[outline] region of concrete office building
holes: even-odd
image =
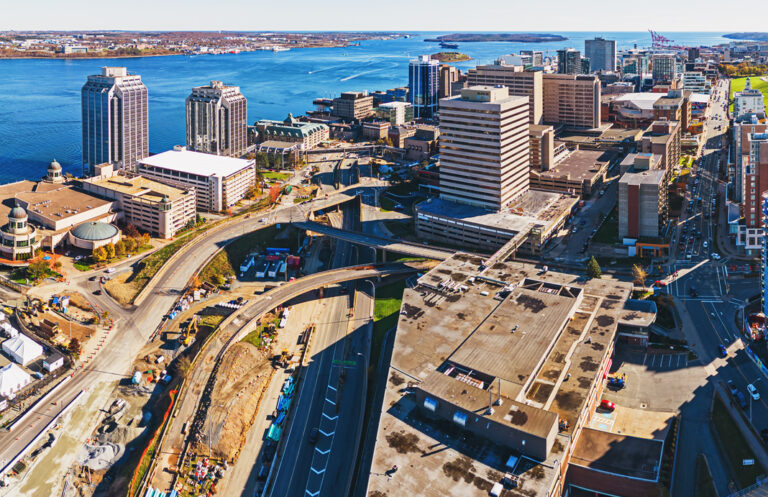
[[[629,172],[620,177],[618,189],[618,204],[619,238],[652,239],[658,238],[662,235],[668,219],[668,212],[666,174],[664,170],[659,169],[637,172]]]
[[[186,142],[188,150],[226,156],[239,157],[245,154],[247,149],[247,101],[240,91],[240,87],[232,86],[226,86],[220,81],[211,81],[210,85],[193,88],[192,93],[186,98]]]
[[[99,176],[83,180],[82,187],[86,192],[113,200],[123,222],[132,224],[142,230],[161,238],[169,239],[186,227],[189,222],[194,220],[196,215],[196,197],[194,188],[182,189],[140,176],[130,177],[114,174],[110,171],[104,171]]]
[[[454,83],[458,82],[462,72],[457,67],[447,64],[440,64],[439,69],[439,98],[447,98],[452,96]]]
[[[668,84],[675,80],[677,76],[677,63],[676,56],[672,54],[654,54],[652,58],[652,72],[654,84],[660,83],[664,83]]]
[[[528,189],[528,98],[520,96],[510,96],[506,88],[483,86],[474,86],[461,91],[461,96],[440,100],[440,127],[442,135],[440,141],[441,166],[440,181],[441,198],[455,202],[474,205],[498,211],[516,197]]]
[[[761,278],[762,282],[761,295],[763,313],[768,316],[768,300],[767,296],[768,288],[768,236],[762,236],[761,259]],[[768,228],[768,193],[763,193],[762,198],[762,207],[761,211],[762,219],[762,228],[764,233]]]
[[[591,71],[598,72],[596,71],[615,72],[617,64],[616,51],[616,40],[607,40],[597,36],[594,40],[585,40],[585,55],[590,61]]]
[[[467,82],[470,87],[479,85],[492,86],[502,85],[508,88],[510,95],[523,95],[529,97],[529,123],[534,124],[541,124],[543,108],[543,80],[541,71],[524,71],[523,66],[508,64],[506,58],[502,57],[496,60],[493,64],[478,66],[467,71]]]
[[[414,117],[429,119],[433,117],[438,110],[440,76],[439,75],[439,61],[431,59],[429,55],[422,55],[417,59],[411,60],[409,64],[409,100],[414,109]]]
[[[694,71],[687,71],[683,73],[682,78],[683,89],[692,91],[692,92],[709,94],[711,90],[711,86],[709,81],[702,72]]]
[[[653,122],[643,135],[639,147],[640,152],[661,155],[660,168],[665,169],[670,176],[673,169],[679,162],[681,154],[681,147],[682,129],[680,121],[673,121],[662,120]]]
[[[581,74],[582,72],[581,52],[572,48],[564,49],[557,50],[557,56],[558,60],[557,67],[557,72],[560,74]]]
[[[529,58],[530,62],[530,65],[534,67],[540,67],[544,65],[544,57],[542,51],[526,50],[521,50],[520,53],[521,57]]]
[[[389,102],[387,103],[383,103],[377,107],[375,114],[378,119],[386,121],[392,126],[400,126],[408,122],[413,121],[414,114],[412,104],[405,102]]]
[[[94,165],[105,163],[114,164],[117,168],[135,172],[137,162],[149,155],[148,138],[148,92],[139,75],[128,74],[126,67],[103,67],[101,75],[91,75],[81,90],[83,175],[92,175]]]
[[[747,78],[744,91],[734,93],[733,116],[735,120],[741,119],[748,114],[756,114],[765,113],[763,96],[761,91],[751,87],[751,78]]]
[[[138,165],[138,173],[142,176],[186,190],[195,189],[197,211],[221,212],[233,206],[245,197],[255,184],[254,161],[194,152],[178,146],[171,150],[142,159]]]
[[[364,92],[343,92],[340,97],[333,99],[333,106],[332,115],[343,119],[347,121],[358,121],[368,118],[374,114],[373,105],[373,97]]]
[[[560,124],[571,127],[592,129],[600,127],[601,121],[600,115],[601,107],[601,89],[599,79],[594,75],[543,74],[543,109],[542,118],[545,123]]]

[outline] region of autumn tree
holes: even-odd
[[[68,345],[68,349],[69,353],[73,355],[74,357],[79,358],[79,357],[81,353],[81,345],[77,338],[72,338],[69,343]]]
[[[132,238],[137,238],[141,236],[140,232],[139,231],[135,225],[131,223],[130,223],[125,227],[124,232],[125,236]]]
[[[107,259],[107,255],[106,250],[102,247],[97,247],[93,250],[92,254],[92,258],[97,262],[102,262],[106,260]]]
[[[116,253],[115,245],[114,244],[110,242],[104,246],[106,257],[106,258],[111,260],[115,257]]]
[[[118,256],[122,256],[126,254],[126,246],[125,241],[121,239],[114,245],[115,254]]]
[[[48,262],[41,260],[29,264],[26,270],[28,277],[33,280],[38,280],[46,276],[50,270]]]
[[[645,288],[645,282],[648,276],[647,272],[643,268],[640,264],[634,264],[632,270],[633,279],[634,283]]]

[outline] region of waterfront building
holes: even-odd
[[[368,118],[374,114],[373,105],[373,97],[364,92],[343,92],[340,97],[333,99],[332,115],[341,118],[346,121],[358,121]]]
[[[453,96],[453,89],[454,83],[458,82],[462,72],[456,67],[448,64],[440,64],[439,69],[439,98],[445,98]]]
[[[188,150],[226,156],[239,157],[245,154],[248,146],[247,139],[247,101],[240,91],[240,87],[224,85],[221,81],[211,81],[210,85],[193,88],[192,93],[186,98],[186,142]]]
[[[376,118],[382,120],[389,122],[391,126],[400,126],[408,122],[413,121],[414,116],[413,107],[410,103],[397,101],[392,102],[382,103],[376,110]]]
[[[542,120],[543,92],[543,79],[541,71],[525,71],[522,65],[510,64],[509,57],[500,57],[492,64],[478,66],[467,71],[467,82],[470,87],[479,85],[492,86],[502,85],[508,88],[510,95],[523,95],[529,97],[529,123],[534,124],[540,124]]]
[[[616,40],[607,40],[601,37],[597,37],[590,40],[585,40],[585,56],[589,58],[591,71],[598,72],[598,71],[611,72],[616,71]]]
[[[259,135],[259,139],[263,148],[275,148],[283,144],[283,148],[287,148],[294,145],[301,151],[310,150],[329,139],[329,126],[323,123],[300,121],[289,114],[286,119],[282,121],[269,120],[263,119],[254,124]]]
[[[523,96],[510,96],[505,87],[474,86],[462,90],[460,96],[440,100],[440,153],[441,157],[440,186],[441,198],[454,202],[473,205],[495,210],[499,210],[528,189],[529,149],[528,136],[528,98]]]
[[[138,174],[154,180],[186,190],[195,189],[197,210],[202,211],[221,212],[233,206],[247,195],[255,185],[255,176],[254,161],[189,151],[182,147],[178,146],[171,150],[142,159],[138,164]]]
[[[418,118],[428,119],[433,118],[438,109],[439,93],[439,61],[431,59],[429,55],[422,55],[417,59],[411,60],[409,64],[409,100],[414,109],[414,117]]]
[[[102,67],[102,74],[89,76],[81,91],[82,115],[82,138],[83,172],[85,176],[92,175],[94,165],[105,163],[115,164],[116,168],[135,172],[137,162],[149,155],[148,138],[148,92],[139,75],[128,74],[126,67]]]
[[[553,74],[543,74],[543,101],[542,118],[543,122],[553,124],[561,124],[566,126],[592,129],[600,126],[601,96],[601,88],[599,79],[593,75]]]
[[[7,217],[8,221],[5,225],[0,228],[0,256],[5,259],[12,261],[25,260],[34,256],[34,252],[40,247],[41,241],[37,233],[36,228],[30,225],[27,213],[22,207],[17,205],[11,209]]]

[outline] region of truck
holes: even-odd
[[[275,278],[277,275],[277,273],[279,262],[271,262],[269,268],[267,272],[267,277],[271,278]]]
[[[287,266],[285,261],[281,262],[277,273],[284,276],[286,274],[286,270]]]
[[[244,274],[246,272],[252,268],[255,262],[254,257],[253,255],[250,255],[245,258],[245,260],[241,263],[240,268],[240,272]]]
[[[261,261],[256,268],[255,273],[255,277],[258,279],[263,278],[267,277],[266,276],[269,264],[265,261]]]

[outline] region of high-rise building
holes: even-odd
[[[579,128],[596,128],[600,126],[601,94],[600,80],[593,75],[543,74],[543,111],[542,115],[544,123],[559,124]]]
[[[591,71],[616,71],[616,40],[607,40],[601,37],[596,37],[595,39],[589,40],[585,40],[585,56],[590,59]]]
[[[541,71],[524,71],[522,66],[506,64],[506,58],[499,58],[493,64],[478,66],[467,71],[468,86],[475,86],[479,85],[494,86],[501,85],[507,87],[511,95],[523,95],[529,97],[529,123],[534,124],[540,124],[542,120],[542,109],[543,87]]]
[[[445,200],[478,206],[498,211],[519,195],[528,190],[529,172],[528,98],[523,96],[510,96],[505,87],[473,86],[462,90],[460,96],[440,100],[440,197]]]
[[[193,88],[192,93],[186,98],[186,142],[188,150],[235,157],[241,157],[247,150],[247,101],[240,91],[240,87],[232,86],[226,86],[220,81],[211,81],[210,86],[202,86]]]
[[[450,97],[454,94],[452,93],[453,83],[458,81],[461,74],[460,70],[454,66],[447,64],[441,64],[439,67],[439,98],[445,98]]]
[[[618,185],[618,204],[619,238],[648,238],[653,239],[661,236],[668,219],[668,200],[666,174],[663,169],[634,172],[627,172],[620,179]]]
[[[530,60],[530,64],[535,67],[539,67],[544,65],[544,57],[542,51],[528,50],[521,50],[519,54],[523,57],[528,57]]]
[[[431,59],[429,55],[422,55],[417,59],[411,60],[409,66],[409,100],[414,109],[414,114],[415,118],[432,118],[438,109],[439,81],[440,83],[439,68],[439,61]]]
[[[82,151],[84,176],[92,175],[94,166],[105,163],[111,163],[118,169],[135,171],[137,162],[149,155],[148,138],[148,92],[139,75],[128,74],[126,67],[102,67],[102,74],[89,76],[81,91],[82,117]]]
[[[700,58],[700,49],[697,47],[692,47],[688,48],[688,61],[693,62]]]
[[[675,54],[654,54],[652,58],[652,74],[654,83],[670,83],[677,77],[677,62]]]
[[[581,52],[572,48],[567,49],[563,49],[557,50],[558,64],[558,73],[563,74],[580,74],[582,71]]]
[[[336,116],[348,121],[362,120],[371,116],[374,114],[373,105],[373,97],[364,92],[343,92],[339,98],[333,99],[333,108],[332,115]]]

